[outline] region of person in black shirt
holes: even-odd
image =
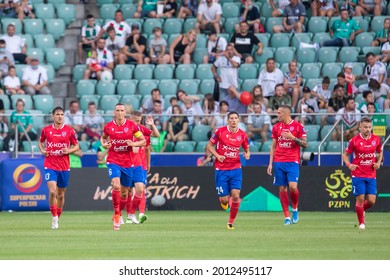
[[[264,28],[261,23],[260,20],[260,13],[257,7],[253,5],[252,0],[246,0],[244,4],[242,5],[240,14],[241,16],[241,21],[245,21],[247,22],[249,26],[249,30],[253,32],[254,33],[265,33]],[[238,34],[239,30],[239,26],[237,23],[236,27],[236,31]]]
[[[233,35],[230,41],[234,45],[235,49],[235,55],[241,58],[242,63],[253,63],[254,60],[252,56],[252,52],[253,46],[257,46],[258,48],[256,52],[257,55],[261,55],[263,52],[263,45],[257,37],[252,33],[248,33],[249,28],[249,24],[244,21],[240,23],[240,32]]]
[[[347,98],[345,93],[344,86],[337,83],[334,87],[334,93],[332,97],[329,100],[327,111],[327,113],[337,113],[341,108],[345,107],[345,106],[347,102]],[[321,117],[321,125],[334,124],[335,119],[335,115],[331,115],[329,116],[325,115]]]
[[[131,35],[127,38],[125,46],[122,48],[121,53],[119,57],[119,64],[123,64],[127,63],[127,64],[136,62],[138,64],[144,64],[144,58],[146,54],[146,43],[147,41],[145,37],[140,34],[139,27],[138,23],[131,26]]]

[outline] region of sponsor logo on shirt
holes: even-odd
[[[49,148],[67,148],[67,144],[65,143],[60,143],[48,142],[46,144],[48,149]]]
[[[377,155],[374,153],[361,153],[357,156],[360,158],[364,158],[362,159],[367,158],[373,158]]]

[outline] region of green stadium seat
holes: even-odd
[[[106,110],[103,116],[105,122],[108,122],[112,120],[114,116],[114,110]],[[122,104],[126,104],[128,103],[124,103]]]
[[[18,34],[25,42],[25,43],[27,47],[27,51],[30,48],[34,48],[33,36],[32,38],[31,34]]]
[[[127,0],[125,0],[123,4],[121,5],[121,9],[123,13],[123,15],[125,19],[130,18],[132,18],[137,10],[137,4],[133,3],[129,3],[129,1]],[[119,0],[118,2],[120,4],[121,4]]]
[[[355,76],[358,76],[363,75],[365,64],[364,62],[354,62],[352,63],[353,67],[352,72]]]
[[[31,145],[29,141],[23,141],[22,143],[23,151],[26,152],[31,152],[33,150],[34,153],[39,153],[40,151],[38,145],[38,141],[31,141]]]
[[[44,27],[44,23],[42,19],[35,19],[25,18],[23,22],[24,24],[24,32],[28,34],[30,34],[35,37],[35,35],[43,35]]]
[[[133,110],[138,110],[140,107],[140,96],[138,95],[123,95],[121,98],[120,102],[124,104],[130,104],[132,106]]]
[[[76,15],[75,6],[77,5],[71,4],[60,4],[56,6],[57,17],[63,19],[66,25],[68,25],[76,19]]]
[[[114,19],[115,13],[117,9],[118,11],[119,5],[115,4],[103,4],[100,8],[100,15],[103,19],[108,20]]]
[[[278,47],[275,52],[275,56],[274,56],[277,63],[281,64],[285,63],[289,63],[290,61],[294,59],[295,48],[291,47]]]
[[[34,107],[37,111],[38,110],[42,111],[43,114],[50,114],[52,110],[54,107],[54,100],[52,95],[34,95],[33,98],[34,103]]]
[[[179,80],[175,79],[162,79],[164,80],[160,80],[158,87],[162,96],[173,95],[175,95],[176,94],[179,82]]]
[[[136,94],[137,87],[138,83],[138,80],[119,80],[117,84],[117,94],[123,96],[128,95],[132,95]]]
[[[77,82],[83,78],[83,75],[86,69],[86,65],[83,65],[79,64],[81,65],[76,65],[73,67],[72,74],[72,80],[73,82]]]
[[[163,152],[173,152],[173,149],[175,144],[173,143],[174,142],[168,141],[166,145],[165,151]]]
[[[195,29],[196,23],[197,23],[197,19],[195,18],[186,18],[186,19],[183,24],[183,32],[186,33],[190,30]]]
[[[340,20],[340,16],[335,16],[337,17],[333,17],[329,18],[328,23],[328,30],[329,30],[331,29],[333,24],[336,20]]]
[[[377,33],[378,31],[382,30],[384,26],[383,24],[385,19],[389,17],[390,16],[386,15],[384,16],[374,16],[371,21],[370,25],[371,31]]]
[[[318,149],[320,142],[321,141],[308,141],[308,147],[304,149],[305,152],[309,152],[318,153]],[[324,152],[325,150],[326,143],[324,143],[321,147],[321,152]]]
[[[323,115],[327,113],[327,109],[320,109],[318,113],[315,117],[316,117],[316,122],[317,124],[321,124],[321,119]],[[320,80],[316,83],[314,84],[316,85],[320,85],[322,80],[323,79],[318,79]]]
[[[226,18],[226,19],[223,26],[224,26],[224,32],[229,34],[233,34],[235,31],[235,26],[240,23],[240,21],[238,17],[234,17],[232,18]]]
[[[307,141],[317,141],[319,136],[320,126],[321,125],[305,125],[305,128],[307,137]]]
[[[240,13],[240,3],[233,2],[229,2],[227,3],[223,3],[222,6],[222,13],[225,18],[228,18],[239,17]]]
[[[360,50],[360,48],[352,47],[344,47],[340,49],[339,54],[339,61],[345,63],[352,62],[356,62],[358,61],[358,57]]]
[[[255,54],[254,56],[255,60],[259,65],[263,65],[265,64],[267,59],[269,58],[273,58],[274,56],[274,48],[263,48],[263,53],[260,55]]]
[[[266,1],[265,1],[261,7],[261,14],[263,17],[270,18],[272,15],[273,9],[271,5]],[[267,28],[266,30],[267,32],[271,32],[273,30],[269,31]]]
[[[56,18],[54,5],[50,3],[46,3],[48,4],[34,4],[34,8],[36,17],[44,20],[47,19],[52,19]]]
[[[195,74],[196,78],[201,80],[208,79],[214,79],[213,72],[212,74],[211,68],[212,64],[199,64],[196,68]]]
[[[239,79],[245,80],[248,79],[253,79],[258,78],[258,69],[259,65],[257,64],[241,64],[238,70],[238,75]]]
[[[15,94],[10,96],[11,100],[12,108],[15,108],[16,103],[18,99],[22,99],[24,101],[25,105],[25,110],[28,111],[32,110],[33,106],[33,102],[31,96],[26,94]]]
[[[260,151],[260,150],[262,143],[257,141],[253,141],[249,146],[249,149],[251,153],[255,153]]]
[[[131,27],[132,24],[137,24],[140,28],[140,32],[142,31],[142,27],[144,23],[144,20],[143,19],[135,18],[128,18],[124,21]],[[149,36],[144,36],[147,37]]]
[[[43,66],[47,71],[48,81],[49,83],[53,83],[55,78],[55,72],[54,67],[50,64],[44,64],[40,65]]]
[[[182,80],[185,79],[193,79],[195,75],[196,64],[180,64],[178,66],[177,64],[175,71],[175,75],[176,79]]]
[[[368,53],[371,52],[375,54],[373,55],[379,55],[381,52],[381,47],[377,46],[379,47],[365,46],[367,47],[362,47],[362,52],[364,56]]]
[[[322,32],[318,33],[314,33],[313,42],[314,43],[320,44],[320,42],[324,41],[331,40],[330,34],[327,32]]]
[[[61,4],[63,4],[67,1],[65,0],[47,0],[47,3],[50,3],[54,5],[55,6]],[[37,3],[37,1],[34,1],[34,3]],[[42,0],[42,4],[44,1]]]
[[[81,151],[84,152],[88,152],[91,144],[89,141],[79,141],[79,146]]]
[[[200,84],[199,89],[200,94],[204,95],[209,93],[213,94],[215,86],[215,80],[213,79],[203,79]]]
[[[196,143],[195,141],[178,141],[174,147],[174,152],[185,153],[191,153],[194,151]]]
[[[290,43],[291,35],[290,33],[276,33],[272,35],[270,41],[271,46],[275,48],[285,47],[289,47]]]
[[[179,89],[183,90],[189,95],[195,95],[198,93],[198,89],[200,82],[200,80],[196,79],[186,79],[181,81],[179,85]]]
[[[138,64],[135,68],[133,73],[134,75],[134,79],[140,80],[145,79],[152,79],[153,75],[153,71],[155,67],[154,65],[148,64]]]
[[[32,116],[33,120],[33,127],[36,131],[39,136],[42,129],[45,125],[43,113],[41,110],[29,110],[29,112]]]
[[[310,79],[320,78],[321,68],[321,64],[319,63],[305,63],[305,65],[304,63],[300,69],[301,74],[302,72],[302,77],[307,80]]]
[[[325,63],[322,69],[322,75],[324,76],[328,76],[332,79],[337,77],[337,74],[341,72],[343,68],[343,64],[341,63]]]
[[[100,109],[104,110],[108,110],[114,108],[115,108],[115,106],[119,101],[121,97],[122,96],[114,95],[103,95],[100,100]]]
[[[311,42],[313,35],[312,33],[295,33],[293,37],[292,35],[291,41],[291,45],[297,49],[298,51],[300,46],[301,41],[303,43],[311,44]]]
[[[167,35],[176,34],[181,34],[182,32],[182,26],[184,21],[182,19],[174,18],[170,18],[166,19],[163,25],[163,30],[164,34],[169,34]]]
[[[91,95],[95,94],[95,89],[97,81],[95,80],[79,80],[76,86],[76,95],[77,97],[81,97],[85,95]]]
[[[16,74],[20,80],[21,82],[22,80],[23,73],[24,69],[28,66],[26,64],[15,64]]]
[[[180,36],[182,35],[180,34],[172,34],[170,35],[169,35],[167,40],[168,46],[167,50],[168,48],[169,50],[169,48],[172,44],[175,39]]]
[[[28,48],[26,52],[26,55],[29,56],[34,56],[38,57],[38,58],[41,63],[44,62],[45,54],[43,50],[39,48]]]
[[[52,35],[53,35],[54,39],[57,40],[58,40],[65,35],[65,30],[66,28],[64,20],[59,18],[60,19],[47,19],[45,20],[45,24],[46,32]]]
[[[195,48],[194,52],[193,53],[192,59],[194,63],[198,65],[203,63],[203,57],[208,55],[208,49],[206,48]]]
[[[56,47],[54,37],[50,34],[36,34],[34,37],[35,44],[36,48],[40,48],[44,50]]]
[[[134,69],[134,65],[123,64],[119,64],[115,66],[114,71],[114,78],[119,81],[120,80],[128,80],[132,79],[132,74]]]
[[[143,26],[143,33],[149,35],[153,34],[153,31],[152,31],[154,27],[158,27],[162,28],[162,24],[164,23],[164,19],[151,18],[147,18],[144,23]]]
[[[192,140],[197,142],[202,141],[207,141],[209,140],[208,135],[209,131],[210,133],[211,127],[208,125],[195,125],[191,132],[191,138]]]
[[[88,105],[90,102],[94,102],[95,104],[99,104],[100,96],[96,95],[82,95],[79,101],[80,105],[80,110],[84,111],[88,110]]]
[[[157,80],[147,79],[143,79],[139,81],[138,86],[138,92],[143,96],[150,96],[152,90],[156,88],[158,88],[159,81]]]
[[[265,27],[267,32],[272,34],[273,32],[273,26],[277,26],[282,25],[283,18],[281,17],[269,17],[267,20],[266,25]],[[272,46],[272,43],[271,44]]]
[[[256,78],[254,79],[248,79],[244,80],[243,84],[242,82],[241,90],[244,91],[250,92],[252,91],[254,86],[256,86],[258,82],[258,79]]]
[[[114,0],[96,0],[97,7],[98,5],[99,7],[105,4],[113,4]]]
[[[46,59],[47,63],[49,63],[53,66],[55,70],[59,70],[63,65],[65,65],[66,56],[65,51],[63,48],[50,48],[45,50],[46,54]]]
[[[355,39],[355,45],[358,47],[364,47],[371,46],[372,41],[374,40],[375,34],[368,32],[364,32],[359,34],[358,34]]]
[[[260,152],[267,152],[267,154],[270,150],[272,145],[272,141],[270,139],[269,141],[263,142],[262,146],[261,144]]]
[[[256,33],[255,36],[260,40],[263,45],[263,48],[265,48],[269,47],[269,40],[271,36],[269,33]]]
[[[297,50],[297,58],[298,62],[303,64],[306,63],[312,63],[316,61],[316,49],[312,48],[301,48]]]
[[[205,148],[207,145],[209,141],[200,141],[198,142],[197,143],[197,144],[195,148],[195,152],[205,153],[203,152],[205,152]]]
[[[10,105],[10,101],[8,95],[2,94],[1,96],[0,94],[0,98],[3,102],[4,108],[5,110],[9,110],[11,106]]]
[[[197,34],[196,37],[196,48],[205,48],[207,47],[206,43],[207,45],[207,39],[205,34]]]
[[[317,16],[319,17],[311,17],[308,21],[308,32],[310,32],[314,34],[321,32],[326,32],[327,30],[327,25],[328,21],[327,17],[323,17]]]
[[[325,125],[321,128],[320,135],[320,140],[324,140],[325,137],[328,132],[332,129],[333,125]],[[326,140],[326,142],[330,142],[331,140],[331,133]]]
[[[327,63],[336,62],[337,56],[338,53],[337,48],[329,47],[323,47],[319,49],[318,58],[319,62],[324,63],[322,64]]]
[[[341,153],[341,142],[337,141],[329,141],[326,147],[326,151],[328,152],[332,152]]]
[[[7,28],[9,24],[11,24],[15,26],[15,34],[21,34],[22,32],[22,23],[19,19],[15,18],[1,18],[2,30],[5,35],[7,32]]]
[[[100,96],[110,95],[114,95],[115,93],[116,83],[112,81],[108,82],[104,81],[98,81],[96,87],[96,93]],[[103,110],[105,110],[104,108]]]

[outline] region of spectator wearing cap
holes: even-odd
[[[223,37],[218,37],[216,32],[214,28],[212,28],[209,35],[208,34],[208,39],[207,44],[208,54],[203,57],[203,64],[212,63],[220,57],[223,56],[226,49],[227,43],[226,39]]]
[[[316,100],[315,98],[311,98],[311,91],[309,87],[304,87],[302,91],[303,92],[303,96],[298,102],[297,109],[298,107],[297,112],[301,114],[300,120],[299,120],[303,125],[308,124],[315,124],[316,119],[314,115],[307,115],[309,114],[318,113],[319,111],[318,105]]]
[[[14,65],[15,63],[12,53],[9,52],[6,48],[6,44],[5,40],[1,39],[0,40],[0,78],[4,77],[8,75],[8,71],[9,67]]]
[[[283,32],[288,33],[292,32],[296,33],[300,33],[305,32],[305,27],[304,23],[306,15],[306,11],[305,7],[302,3],[297,0],[290,0],[290,4],[286,6],[283,15],[283,21],[281,26],[277,25],[273,26],[273,33],[279,33]]]
[[[84,61],[83,56],[83,52],[84,50],[88,50],[88,51],[95,48],[95,40],[101,29],[101,27],[95,23],[95,19],[93,15],[89,14],[86,19],[87,23],[82,27],[81,32],[81,40],[78,45],[78,54],[79,64],[83,64]]]
[[[149,56],[145,58],[145,64],[153,63],[154,64],[168,64],[169,62],[169,57],[165,56],[167,45],[167,43],[165,39],[161,37],[162,33],[162,31],[160,27],[154,27],[153,29],[153,33],[154,37],[150,40],[149,45]]]
[[[7,26],[7,34],[2,36],[0,39],[4,40],[6,44],[6,48],[9,52],[13,54],[14,60],[22,64],[28,64],[29,60],[26,54],[27,50],[27,47],[24,40],[19,36],[15,34],[15,27],[12,23]]]
[[[131,33],[131,29],[129,25],[124,21],[123,13],[120,9],[115,12],[114,20],[111,20],[106,23],[101,29],[97,37],[96,36],[96,40],[100,39],[107,29],[110,26],[114,27],[117,36],[119,37],[125,42],[127,38]]]
[[[146,54],[146,47],[147,39],[142,35],[140,33],[138,24],[133,24],[131,27],[131,34],[126,41],[125,45],[122,49],[121,53],[119,57],[119,64],[131,63],[144,64],[144,58]]]
[[[138,3],[137,10],[134,14],[133,17],[136,18],[142,18],[147,17],[152,18],[156,18],[157,12],[157,5],[160,0],[146,0],[148,1],[139,0]]]
[[[39,64],[39,60],[37,56],[32,56],[31,59],[30,64],[24,69],[22,78],[22,82],[26,93],[31,95],[38,94],[50,94],[51,92],[48,86],[48,80],[47,71],[44,67]]]
[[[120,37],[116,36],[116,34],[115,30],[113,26],[109,26],[106,31],[108,35],[108,37],[106,40],[106,48],[113,54],[114,58],[114,64],[118,64],[119,62],[119,58],[120,52],[124,46],[125,44],[125,42]]]
[[[356,79],[354,74],[352,73],[353,65],[352,63],[346,63],[344,66],[344,70],[345,80],[347,84],[347,95],[355,97],[356,96],[358,92],[358,88],[355,85],[355,81]]]
[[[351,46],[357,35],[363,32],[363,30],[358,24],[354,18],[350,19],[348,10],[344,8],[340,8],[340,19],[335,20],[329,32],[332,38],[331,40],[321,41],[320,44],[321,47],[334,46],[338,47]]]
[[[177,11],[178,3],[177,5],[176,0],[165,0],[162,2],[163,8],[163,10],[161,14],[156,13],[156,18],[168,18],[175,17],[175,15]]]
[[[197,16],[196,31],[198,34],[202,31],[209,31],[213,26],[216,31],[219,35],[221,29],[220,26],[220,22],[222,13],[222,9],[220,4],[219,3],[215,3],[214,0],[206,0],[206,3],[200,4],[198,10]]]

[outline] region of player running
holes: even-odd
[[[128,188],[132,186],[132,170],[133,162],[130,151],[132,147],[141,147],[145,145],[145,139],[137,125],[125,118],[126,113],[124,104],[120,103],[116,104],[114,113],[115,117],[114,119],[106,124],[100,140],[103,148],[108,149],[107,166],[112,187],[112,198],[114,211],[113,222],[113,230],[120,230],[120,213],[121,203],[124,206],[127,200]],[[137,138],[137,142],[133,142],[133,137]]]
[[[146,141],[146,146],[142,147],[133,147],[132,152],[134,166],[133,167],[133,185],[135,189],[135,193],[128,195],[126,207],[127,211],[127,218],[126,223],[135,223],[133,224],[144,223],[147,219],[147,215],[145,215],[146,201],[146,195],[147,173],[150,168],[150,137],[159,137],[160,135],[158,130],[154,124],[153,117],[149,115],[146,120],[146,124],[151,126],[152,129],[147,128],[141,124],[142,117],[142,113],[137,110],[133,112],[133,122],[137,125],[144,136]],[[139,222],[135,216],[135,212],[137,208],[133,202],[134,199],[138,199],[140,195],[139,212]]]
[[[292,203],[292,223],[295,224],[299,221],[298,208],[299,195],[298,186],[299,175],[300,153],[300,147],[306,148],[308,144],[307,142],[305,129],[302,124],[291,119],[291,108],[286,105],[280,105],[277,111],[277,114],[279,122],[275,124],[272,130],[272,145],[270,151],[270,158],[267,173],[272,176],[272,169],[274,169],[274,180],[273,185],[279,187],[279,195],[285,218],[284,225],[291,225],[291,220],[289,210],[289,200],[287,192],[290,191],[290,196]]]
[[[374,205],[376,201],[377,188],[376,187],[376,170],[379,169],[383,158],[383,151],[380,137],[376,136],[371,133],[372,129],[372,123],[371,119],[367,117],[363,117],[359,126],[360,133],[352,138],[349,142],[348,146],[343,155],[343,160],[347,167],[351,170],[353,194],[356,196],[356,203],[355,208],[359,224],[359,230],[365,230],[365,211]],[[354,157],[352,163],[349,160],[349,156],[354,152]]]
[[[55,124],[44,127],[41,133],[40,139],[38,142],[38,146],[41,152],[44,156],[45,179],[49,190],[49,203],[52,216],[52,220],[51,229],[59,229],[59,219],[62,213],[65,201],[65,193],[68,186],[70,167],[69,153],[70,154],[79,150],[79,145],[77,140],[77,136],[74,129],[64,124],[64,109],[60,107],[55,107],[52,112],[54,123]]]
[[[229,206],[229,198],[232,197],[229,220],[227,226],[228,229],[234,229],[234,221],[237,215],[241,203],[240,194],[242,183],[242,172],[239,152],[242,145],[244,152],[244,158],[249,160],[250,154],[247,134],[243,130],[239,129],[238,125],[240,121],[238,112],[233,111],[227,114],[228,120],[228,125],[218,128],[214,133],[207,145],[207,149],[216,157],[215,166],[215,178],[216,188],[221,206],[225,210],[227,210]]]

